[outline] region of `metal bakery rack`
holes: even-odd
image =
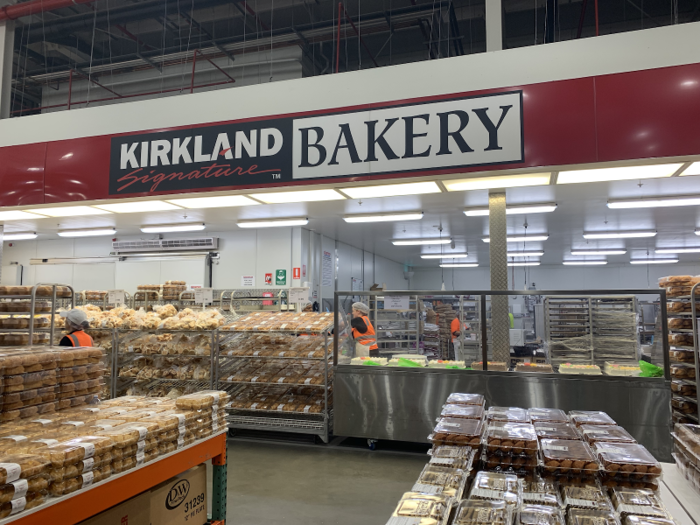
[[[376,342],[379,348],[380,355],[386,355],[412,353],[417,353],[421,334],[420,325],[421,307],[417,296],[409,296],[407,309],[385,309],[385,296],[370,297],[369,305],[370,309],[370,319],[376,331]]]

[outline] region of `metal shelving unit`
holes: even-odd
[[[591,364],[593,360],[592,321],[593,315],[590,297],[556,296],[549,296],[544,298],[545,330],[545,336],[552,365],[557,365],[567,362]]]
[[[240,314],[255,311],[294,311],[295,305],[288,304],[287,297],[287,290],[278,288],[252,289],[245,289],[226,291],[220,294],[220,304],[223,305],[228,297],[228,304],[229,312]]]
[[[625,362],[638,362],[638,353],[639,343],[637,335],[637,304],[635,296],[624,296],[597,297],[591,297],[593,348],[593,363],[602,367],[606,361]]]
[[[332,339],[330,335],[333,325],[329,325],[312,332],[308,330],[299,331],[289,330],[219,332],[218,352],[217,389],[229,392],[233,398],[244,393],[258,394],[283,395],[291,389],[322,392],[323,406],[320,413],[303,412],[304,407],[298,406],[303,411],[287,411],[253,408],[240,408],[229,406],[227,420],[230,429],[260,430],[317,435],[327,444],[332,428],[332,370],[330,361],[332,357],[331,347]],[[280,351],[275,355],[237,355],[236,350],[247,338],[263,334],[279,335],[296,337],[301,336],[323,338],[324,357],[305,357],[278,355],[290,346],[286,343],[279,343]],[[293,363],[323,363],[323,384],[311,384],[309,379],[292,383],[285,382],[261,381],[256,377],[251,381],[233,379],[237,372],[251,362],[264,363],[283,363],[285,367]]]
[[[696,306],[697,302],[697,290],[700,283],[693,285],[690,295],[686,296],[667,298],[667,303],[679,302],[687,304],[690,304],[690,311],[686,312],[678,312],[667,310],[667,317],[670,319],[690,319],[692,323],[692,329],[679,329],[668,327],[669,338],[669,342],[671,350],[677,349],[682,350],[689,350],[693,352],[693,362],[676,360],[673,356],[670,356],[671,363],[684,363],[693,366],[695,370],[695,381],[682,378],[673,378],[673,381],[678,381],[685,385],[689,385],[696,388],[696,397],[680,395],[674,392],[672,396],[696,404],[696,412],[692,414],[683,413],[672,406],[672,412],[675,420],[697,423],[700,421],[700,413],[698,410],[697,387],[700,382],[700,372],[698,369],[698,352],[699,348],[698,333],[698,318]],[[670,336],[674,334],[691,334],[693,341],[693,346],[671,344]]]
[[[420,325],[420,302],[416,296],[410,296],[409,301],[409,308],[404,310],[388,310],[384,308],[385,302],[383,296],[370,297],[370,321],[375,329],[376,335],[376,340],[380,355],[387,355],[413,353],[419,353],[419,343],[421,334]]]

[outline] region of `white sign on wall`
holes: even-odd
[[[195,303],[204,305],[207,304],[211,304],[213,301],[213,288],[200,288],[195,290]]]
[[[289,293],[289,303],[307,303],[309,299],[308,300],[309,294],[309,287],[298,287],[296,288],[290,288]]]
[[[408,310],[410,306],[410,296],[384,296],[384,310]]]
[[[333,282],[333,271],[332,256],[331,252],[323,251],[322,260],[322,286],[332,286]]]
[[[241,278],[241,286],[244,287],[254,287],[255,285],[255,277],[252,275],[243,275]]]

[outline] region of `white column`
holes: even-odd
[[[7,20],[0,23],[0,119],[9,118],[11,109],[11,88],[13,61],[14,41],[14,22]]]
[[[502,0],[485,0],[485,13],[486,35],[486,52],[503,50],[502,6]]]

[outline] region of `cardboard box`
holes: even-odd
[[[150,491],[150,525],[202,525],[207,522],[207,504],[206,465],[199,465],[157,486]]]
[[[80,523],[80,525],[149,525],[150,521],[150,504],[151,494],[147,491],[107,510]]]

